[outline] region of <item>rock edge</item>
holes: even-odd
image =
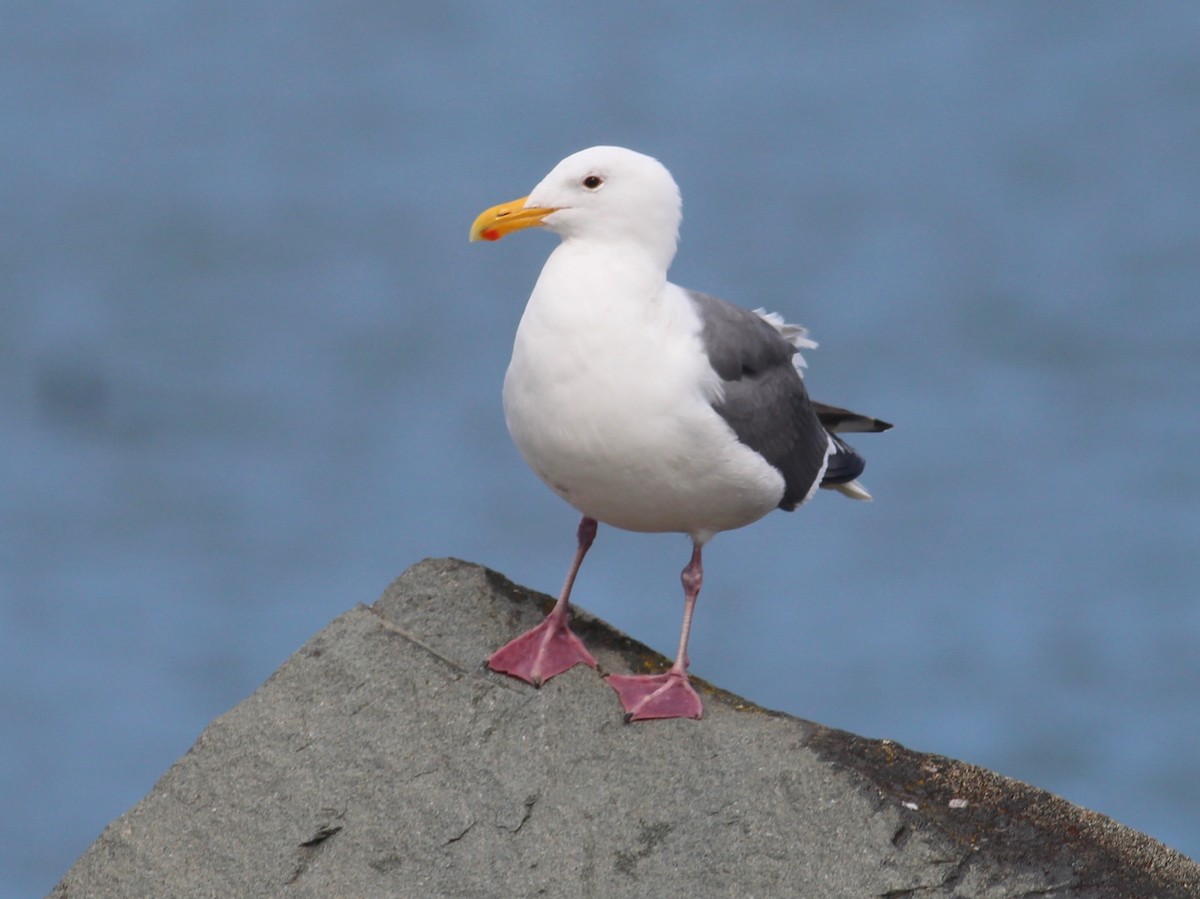
[[[623,724],[614,693],[592,671],[577,667],[538,690],[484,669],[485,654],[540,618],[552,601],[487,569],[452,558],[419,562],[396,580],[373,606],[356,606],[316,635],[246,700],[214,721],[141,802],[110,824],[52,891],[51,897],[206,896],[767,896],[1194,897],[1200,895],[1200,866],[1147,836],[1040,790],[965,763],[850,734],[768,710],[699,680],[705,719]],[[607,671],[659,671],[668,661],[588,614],[576,611],[575,628]]]

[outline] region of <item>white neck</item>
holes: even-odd
[[[612,240],[604,241],[566,237],[547,259],[537,286],[569,282],[571,291],[579,302],[581,291],[588,292],[589,285],[604,285],[602,291],[594,297],[594,302],[604,306],[612,297],[629,296],[651,297],[660,292],[667,279],[667,269],[674,254],[674,246],[651,248],[628,241]],[[559,282],[560,272],[563,282]]]

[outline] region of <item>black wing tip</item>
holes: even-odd
[[[854,412],[847,409],[813,401],[812,405],[821,423],[830,433],[846,432],[869,433],[888,431],[893,428],[893,424],[884,420]]]
[[[848,483],[858,478],[865,470],[866,464],[865,459],[846,443],[836,436],[831,434],[830,438],[835,445],[834,450],[830,453],[827,466],[821,480],[821,486],[825,486]]]

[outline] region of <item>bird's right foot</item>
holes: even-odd
[[[541,623],[494,652],[488,659],[488,665],[492,670],[521,679],[538,687],[547,680],[581,663],[597,669],[597,662],[567,625],[566,614],[558,614],[557,610],[551,612]]]

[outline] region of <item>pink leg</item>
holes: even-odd
[[[688,661],[687,646],[695,604],[702,584],[701,544],[694,543],[692,557],[681,576],[685,597],[685,607],[678,651],[672,667],[665,674],[644,676],[610,675],[605,679],[615,689],[626,712],[626,721],[660,718],[700,718],[702,713],[701,700],[689,681],[687,673]]]
[[[494,652],[488,659],[488,665],[492,670],[524,680],[538,687],[544,682],[581,662],[595,669],[598,663],[568,627],[569,595],[582,562],[596,535],[597,521],[585,516],[581,521],[577,534],[577,549],[560,596],[555,606],[541,623]]]

